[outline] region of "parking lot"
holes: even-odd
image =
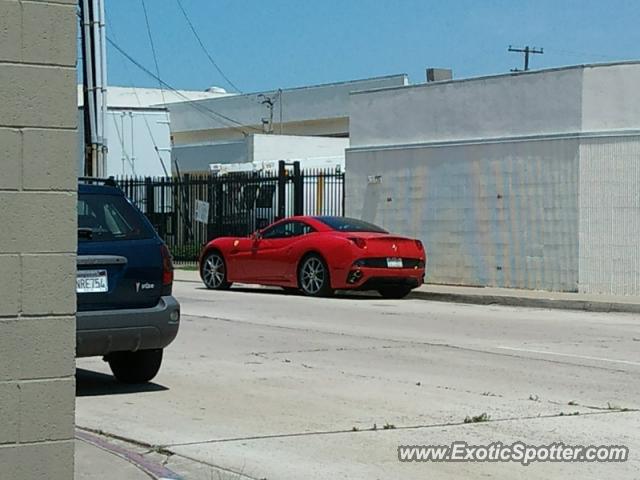
[[[364,296],[340,296],[330,299],[314,299],[267,289],[235,289],[225,292],[206,291],[199,283],[177,282],[173,291],[182,304],[182,325],[177,340],[166,350],[163,367],[152,384],[138,388],[115,384],[106,365],[98,358],[77,360],[77,425],[159,447],[153,455],[165,456],[165,464],[188,479],[235,478],[273,479],[380,478],[547,478],[564,476],[586,478],[631,478],[640,475],[640,410],[640,325],[636,316],[443,303],[412,299],[388,300]],[[538,445],[561,441],[567,444],[622,444],[631,448],[631,460],[625,463],[542,463],[524,467],[516,463],[399,463],[397,446],[447,444],[457,440],[475,444],[524,442]],[[464,423],[467,417],[488,421]]]

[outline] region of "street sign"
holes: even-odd
[[[195,200],[195,212],[194,217],[196,221],[207,224],[209,216],[209,203],[201,200]]]

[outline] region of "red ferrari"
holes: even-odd
[[[421,241],[394,235],[372,224],[352,218],[325,216],[300,216],[283,219],[247,237],[224,237],[218,238],[205,245],[200,256],[200,275],[208,289],[228,289],[233,282],[261,284],[301,290],[305,294],[311,296],[329,296],[336,290],[377,290],[384,298],[404,298],[411,290],[423,284],[425,271],[426,253]]]

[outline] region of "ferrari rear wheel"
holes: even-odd
[[[212,252],[205,257],[202,266],[202,278],[205,285],[208,289],[221,290],[230,288],[231,283],[227,281],[226,266],[224,259],[220,253],[216,252]]]
[[[330,283],[329,271],[323,259],[319,256],[315,254],[311,254],[304,258],[300,266],[298,274],[298,279],[299,287],[305,295],[319,297],[330,296],[333,292]]]
[[[383,298],[390,299],[401,299],[407,296],[411,292],[411,288],[403,286],[390,286],[388,287],[384,287],[379,289],[378,291]]]

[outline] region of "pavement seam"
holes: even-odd
[[[306,436],[348,434],[352,434],[372,432],[380,432],[398,430],[411,430],[478,425],[493,423],[541,419],[560,418],[579,416],[589,416],[622,413],[635,413],[640,412],[640,409],[613,409],[605,411],[587,412],[577,414],[567,414],[563,412],[555,414],[523,416],[521,417],[509,417],[493,419],[475,423],[471,423],[463,421],[457,422],[447,422],[406,426],[393,426],[393,428],[376,428],[357,430],[349,429],[290,433],[220,439],[215,439],[203,441],[178,443],[165,445],[165,448],[170,448],[217,443],[224,443],[240,441],[261,440],[279,438],[292,438]]]
[[[408,340],[393,339],[370,336],[359,335],[342,332],[336,332],[307,328],[303,328],[281,325],[274,325],[234,319],[211,316],[190,314],[183,311],[183,316],[232,323],[288,330],[311,333],[348,337],[394,343],[405,344],[420,346],[446,348],[503,357],[508,357],[550,363],[554,364],[602,370],[612,372],[627,373],[627,370],[591,365],[586,365],[564,361],[542,358],[538,358],[502,352],[498,352],[463,346],[444,343],[426,342],[419,342]]]

